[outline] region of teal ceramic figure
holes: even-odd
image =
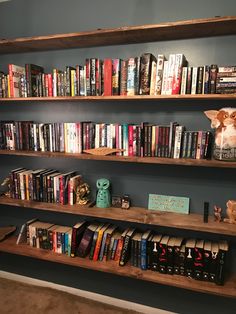
[[[98,179],[96,184],[97,188],[96,206],[100,208],[106,208],[111,206],[111,199],[110,186],[110,182],[108,179],[102,178],[100,179]]]

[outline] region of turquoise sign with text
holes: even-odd
[[[189,207],[190,199],[186,197],[171,196],[154,194],[149,194],[148,205],[148,209],[155,210],[165,211],[170,212],[186,214],[189,214]]]

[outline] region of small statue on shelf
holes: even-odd
[[[111,199],[110,186],[110,182],[109,180],[105,178],[100,178],[102,179],[98,179],[96,185],[98,190],[97,191],[96,202],[96,206],[100,208],[107,208],[111,206]]]
[[[222,208],[215,205],[214,208],[214,220],[217,222],[221,222],[222,220],[221,211],[222,213]]]
[[[5,178],[1,184],[0,189],[0,195],[4,195],[8,197],[10,197],[11,183],[11,181],[10,176],[9,176]]]
[[[226,204],[227,208],[226,209],[226,213],[228,217],[229,218],[224,218],[224,222],[226,222],[236,224],[236,200],[228,200],[228,202]]]
[[[89,201],[89,197],[88,196],[90,193],[90,188],[88,184],[87,183],[83,183],[79,185],[76,190],[76,204],[82,205],[86,205]]]
[[[131,201],[129,195],[124,195],[122,198],[122,203],[121,208],[124,209],[129,209],[131,205]]]

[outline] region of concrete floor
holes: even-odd
[[[22,314],[65,314],[63,313],[75,314],[137,314],[138,312],[117,307],[107,304],[102,303],[81,297],[61,291],[55,290],[50,288],[31,285],[16,281],[3,278],[0,278],[0,313],[3,314],[13,313]]]

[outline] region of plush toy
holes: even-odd
[[[226,213],[228,217],[229,218],[224,218],[224,222],[227,222],[236,224],[236,200],[229,200],[226,204],[227,208],[226,209]]]
[[[111,206],[111,199],[110,186],[110,182],[108,179],[102,178],[100,179],[98,179],[96,184],[97,188],[96,206],[100,208],[106,208]]]
[[[216,129],[215,134],[214,159],[229,160],[233,161],[236,160],[236,108],[223,108],[219,110],[209,110],[204,112],[207,117],[211,120],[211,127]]]

